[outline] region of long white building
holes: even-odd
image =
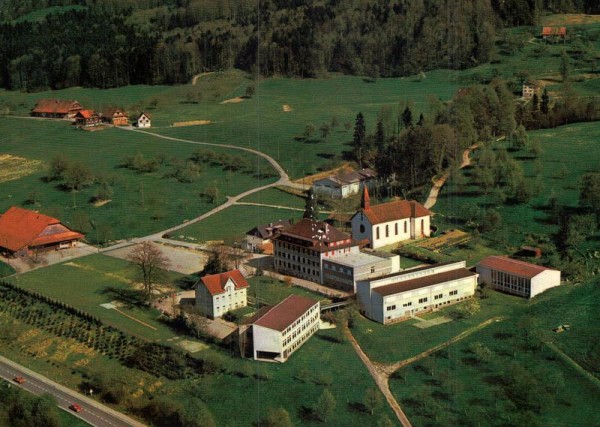
[[[318,330],[320,317],[320,302],[312,299],[297,295],[291,295],[276,305],[264,307],[256,314],[239,327],[239,338],[243,352],[251,354],[255,360],[266,360],[284,362]]]
[[[477,286],[477,280],[478,274],[467,270],[465,260],[460,262],[444,263],[410,270],[378,278],[370,279],[357,282],[357,297],[360,311],[368,318],[384,324],[391,323],[406,319],[418,313],[428,311],[472,297]]]
[[[485,283],[490,285],[495,289],[504,292],[528,298],[532,298],[550,288],[560,285],[561,271],[501,256],[489,256],[478,263],[476,268],[479,275],[479,283]]]

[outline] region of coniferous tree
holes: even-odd
[[[353,144],[355,152],[356,157],[360,166],[362,167],[365,148],[366,142],[366,127],[364,117],[361,111],[356,115],[354,131],[353,140]]]
[[[544,88],[541,98],[540,109],[543,114],[548,114],[549,112],[549,96],[547,90],[547,88]]]

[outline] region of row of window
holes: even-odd
[[[421,304],[428,302],[428,297],[423,297],[418,300],[418,303]],[[386,307],[386,311],[391,311],[396,309],[396,305],[391,305]],[[438,300],[443,298],[444,297],[443,293],[434,296],[434,300]],[[412,306],[412,301],[404,303],[403,303],[402,307],[408,307]],[[454,290],[449,292],[450,297],[458,294],[458,290]]]
[[[226,304],[222,306],[216,306],[215,309],[215,313],[216,313],[222,310],[228,311],[246,306],[246,304],[242,302],[237,302],[234,304]]]
[[[318,330],[318,325],[314,325],[311,329],[301,336],[301,338],[297,340],[292,344],[290,348],[284,350],[284,357],[286,358],[297,348],[301,345],[311,336]],[[285,344],[284,347],[285,349]]]
[[[284,336],[292,330],[305,319],[309,316],[313,314],[317,307],[316,305],[312,307],[299,318],[292,324],[286,328],[283,332],[283,336]],[[311,323],[317,320],[318,318],[318,314],[316,314],[311,318],[310,323]]]

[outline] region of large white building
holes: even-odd
[[[273,239],[274,251],[274,268],[277,272],[323,284],[323,261],[330,258],[346,254],[359,252],[358,244],[347,234],[324,222],[305,218],[290,227],[284,229]]]
[[[239,270],[234,270],[225,273],[203,276],[197,283],[195,288],[196,298],[196,308],[205,315],[212,318],[220,317],[229,311],[247,306],[247,293],[248,283]]]
[[[413,269],[383,277],[357,281],[357,298],[360,311],[367,317],[378,322],[385,324],[403,320],[421,312],[428,311],[472,297],[477,286],[477,274],[467,270],[465,261],[437,264],[425,267]]]
[[[304,343],[318,330],[320,317],[320,302],[298,295],[290,295],[278,304],[261,308],[258,313],[243,323],[239,329],[239,336],[242,352],[249,354],[256,360],[266,360],[284,362]]]
[[[550,288],[560,285],[561,271],[502,256],[489,256],[478,263],[476,268],[479,275],[479,282],[488,284],[497,290],[508,293],[528,298],[532,298]]]
[[[358,241],[367,239],[373,249],[411,239],[417,239],[430,236],[430,222],[431,212],[416,201],[399,200],[377,205],[371,205],[367,188],[365,186],[360,209],[351,219],[353,238]]]

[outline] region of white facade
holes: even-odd
[[[343,184],[329,178],[324,178],[326,179],[317,180],[313,183],[312,187],[314,194],[338,199],[342,198],[346,198],[354,194],[359,194],[361,187],[361,183],[357,181],[358,182],[347,183]]]
[[[151,121],[149,117],[145,114],[143,113],[142,112],[138,118],[136,126],[139,128],[147,128],[151,127]]]
[[[356,283],[360,280],[388,275],[400,271],[400,257],[395,255],[371,252],[373,253],[360,252],[357,251],[336,256],[323,260],[323,284],[349,292],[356,292]]]
[[[205,315],[212,318],[217,318],[232,310],[247,306],[247,288],[237,289],[233,280],[229,278],[223,287],[223,292],[219,293],[213,295],[202,281],[198,282],[196,289],[196,307]]]
[[[395,244],[405,240],[422,238],[430,236],[430,216],[414,218],[404,218],[383,223],[371,224],[367,216],[359,213],[352,218],[352,234],[354,239],[359,240],[368,239],[371,243],[371,247],[375,249],[389,245]]]
[[[537,295],[549,289],[560,285],[561,273],[559,270],[550,269],[521,261],[502,257],[488,257],[480,262],[477,266],[477,271],[479,274],[479,283],[485,283],[490,285],[495,289],[504,292],[528,298],[532,298]]]
[[[466,263],[462,261],[454,263],[441,264],[410,270],[377,279],[364,280],[357,283],[357,297],[360,310],[367,317],[378,322],[385,324],[402,320],[421,312],[428,311],[469,298],[473,297],[477,284],[477,274],[466,269]]]

